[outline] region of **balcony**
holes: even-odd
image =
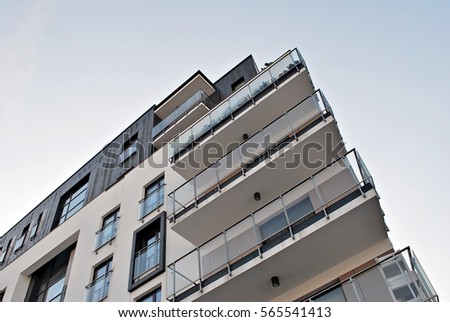
[[[314,90],[303,60],[299,52],[295,49],[286,53],[271,65],[248,82],[228,98],[179,135],[169,143],[169,157],[174,164],[173,168],[186,179],[190,178],[209,165],[208,162],[199,162],[205,153],[202,148],[207,148],[209,141],[220,146],[224,153],[230,151],[230,142],[239,143],[243,141],[243,136],[251,136],[272,120],[311,94]]]
[[[270,279],[276,266],[278,274],[284,277],[283,287],[277,288],[277,292],[286,292],[289,288],[295,286],[349,258],[369,247],[387,239],[385,225],[372,178],[356,151],[353,150],[278,197],[272,200],[237,223],[225,229],[219,234],[168,266],[167,283],[167,296],[169,300],[179,301],[185,299],[190,301],[198,298],[203,301],[270,301],[274,291],[263,290],[266,286],[261,281]],[[228,299],[225,294],[230,294]]]
[[[197,72],[186,82],[178,88],[162,102],[155,108],[155,113],[160,119],[165,119],[185,102],[189,100],[194,94],[200,90],[208,96],[214,93],[215,90],[212,83],[200,72]]]
[[[106,225],[96,232],[96,234],[95,251],[96,251],[103,246],[110,242],[114,239],[116,235],[119,217],[116,217],[115,219]]]
[[[134,259],[133,282],[134,283],[139,281],[152,272],[159,268],[160,260],[160,241],[159,239],[135,253]]]
[[[84,299],[88,302],[98,302],[104,300],[108,295],[109,286],[110,282],[110,279],[112,272],[111,270],[104,275],[100,277],[86,287],[86,299]]]
[[[375,263],[362,271],[349,277],[307,297],[304,301],[327,301],[370,302],[438,302],[439,298],[413,251],[408,247],[384,257],[377,259]],[[340,293],[340,297],[335,295]]]
[[[160,148],[165,143],[170,141],[174,137],[206,114],[210,109],[216,105],[206,94],[203,90],[200,89],[190,97],[159,123],[153,127],[152,132],[153,143],[156,148]]]
[[[253,198],[255,192],[259,193],[263,202],[271,200],[287,189],[313,175],[316,171],[330,163],[333,156],[326,148],[331,147],[339,147],[337,157],[343,153],[341,138],[333,118],[332,111],[321,91],[317,91],[259,131],[226,155],[172,192],[168,194],[168,216],[172,224],[172,229],[195,245],[199,245],[225,229],[259,207],[261,203]],[[311,142],[321,147],[317,149],[311,149]],[[266,178],[271,178],[269,185]],[[314,164],[308,161],[317,160]]]

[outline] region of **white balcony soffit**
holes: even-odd
[[[270,163],[275,168],[269,168],[266,160],[260,163],[244,176],[238,178],[204,201],[178,218],[175,223],[171,225],[173,230],[197,246],[205,242],[256,210],[292,187],[306,179],[327,165],[323,162],[321,168],[308,168],[303,165],[287,170],[285,164],[294,161],[294,154],[301,153],[305,145],[311,142],[315,142],[325,147],[326,133],[332,133],[332,147],[342,144],[337,126],[332,117],[328,117],[326,122],[321,122],[300,136],[298,141],[293,141],[289,149],[275,153],[271,158]],[[309,154],[311,162],[318,160],[325,160],[325,149],[319,151],[312,149]],[[261,201],[254,201],[254,192],[259,192],[261,196]],[[342,149],[340,155],[345,154],[345,149]]]
[[[304,67],[300,73],[296,73],[287,80],[282,83],[277,89],[274,89],[261,99],[253,106],[248,107],[245,111],[238,115],[233,121],[229,121],[228,123],[203,140],[193,151],[189,151],[174,163],[173,169],[186,179],[189,179],[200,172],[210,164],[202,164],[198,167],[191,166],[197,163],[191,160],[202,160],[203,153],[202,148],[205,144],[213,142],[220,144],[223,148],[225,154],[231,149],[230,142],[242,142],[244,133],[250,137],[276,118],[287,111],[314,92],[314,88],[307,71]],[[218,159],[222,155],[217,155]],[[216,161],[212,158],[211,162]]]
[[[187,84],[176,93],[163,104],[156,109],[155,114],[162,119],[166,118],[168,115],[174,111],[176,107],[180,105],[193,95],[200,89],[204,91],[206,95],[210,96],[215,90],[208,81],[206,81],[200,74],[195,77]]]

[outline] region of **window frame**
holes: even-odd
[[[163,211],[149,221],[133,233],[133,238],[131,255],[130,262],[129,278],[128,289],[129,292],[133,291],[151,280],[161,274],[165,271],[165,260],[166,238],[166,213],[167,212]],[[143,248],[137,244],[142,240],[142,237],[146,235],[146,231],[151,229],[151,226],[159,225],[160,242],[159,247],[159,260],[158,267],[154,270],[145,275],[141,278],[135,281],[134,273],[135,267],[135,259],[136,253]]]
[[[139,297],[135,302],[162,302],[162,290],[161,285],[160,285],[156,287],[149,292]],[[153,301],[144,301],[149,298],[151,297],[153,299],[155,300]],[[159,301],[158,301],[158,297],[159,297]]]
[[[108,297],[110,282],[110,278],[113,271],[112,267],[113,257],[110,257],[100,263],[93,268],[92,279],[91,277],[92,282],[86,286],[87,292],[87,302],[100,302]],[[91,299],[91,292],[93,288],[98,282],[102,280],[102,279],[106,279],[104,283],[101,288],[101,293],[102,291],[103,296],[95,300]],[[101,276],[97,276],[99,271],[105,268],[104,272]]]
[[[141,204],[140,219],[141,220],[157,210],[159,211],[160,207],[164,205],[165,195],[165,178],[164,173],[155,179],[144,187],[144,197],[138,202]],[[159,199],[155,207],[149,209],[151,210],[146,210],[146,202],[152,194],[156,193]],[[147,192],[151,189],[156,186],[157,186],[153,192]],[[160,195],[162,190],[162,196]]]
[[[79,211],[87,204],[89,189],[90,174],[88,174],[80,180],[63,194],[60,198],[56,214],[54,220],[53,229],[59,226],[65,222],[73,216]],[[73,207],[73,204],[71,208],[71,203],[78,198],[82,194],[84,193],[83,200],[78,202]],[[73,209],[77,208],[81,203],[81,207],[75,211],[76,212],[71,213]],[[67,211],[65,209],[67,205]],[[70,216],[67,215],[70,214]]]
[[[118,221],[120,218],[120,206],[114,209],[101,218],[102,225],[100,229],[96,232],[96,237],[95,241],[94,252],[96,252],[101,248],[109,243],[111,243],[115,238],[117,233],[117,229]],[[111,224],[113,231],[111,235],[111,238],[101,243],[98,241],[100,237],[99,236],[104,232],[106,227],[110,226]],[[105,224],[105,222],[109,217],[113,217],[112,221],[109,221],[111,222]]]

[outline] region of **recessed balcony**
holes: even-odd
[[[282,56],[271,65],[248,82],[227,99],[213,109],[169,143],[169,157],[173,163],[173,169],[187,179],[197,174],[215,160],[211,159],[206,161],[202,160],[211,144],[218,150],[216,159],[226,153],[237,144],[243,141],[245,136],[251,136],[272,120],[288,110],[313,93],[314,89],[302,58],[297,50],[293,50]]]
[[[175,109],[175,110],[153,127],[152,131],[153,145],[157,148],[161,148],[166,143],[173,139],[177,135],[206,114],[210,109],[216,105],[206,94],[203,90],[200,89]]]
[[[214,93],[215,90],[212,83],[200,72],[196,72],[187,82],[183,84],[177,89],[166,99],[155,108],[155,114],[161,119],[165,119],[172,113],[181,105],[185,102],[189,100],[192,96],[200,90],[208,96]]]
[[[243,143],[168,195],[168,212],[172,225],[172,229],[195,245],[199,245],[241,219],[248,213],[258,209],[261,204],[270,200],[297,183],[304,180],[345,152],[341,140],[331,109],[320,91],[316,92],[249,138]],[[254,195],[258,191],[261,201],[254,200]],[[334,155],[330,150],[335,149]]]
[[[249,214],[239,222],[228,227],[217,235],[168,266],[167,283],[167,298],[176,301],[187,300],[216,301],[220,299],[227,301],[268,301],[343,261],[388,238],[381,209],[371,176],[358,154],[353,150],[281,195]],[[272,286],[261,281],[270,280],[275,268],[283,278],[282,286],[274,291]],[[202,230],[197,227],[197,233]]]

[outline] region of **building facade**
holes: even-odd
[[[0,238],[0,299],[4,301],[437,301],[438,297],[412,250],[408,248],[395,251],[389,238],[374,181],[357,151],[344,146],[333,110],[321,90],[315,88],[306,65],[298,50],[294,48],[259,70],[251,55],[213,83],[199,70],[157,105],[153,106]]]

